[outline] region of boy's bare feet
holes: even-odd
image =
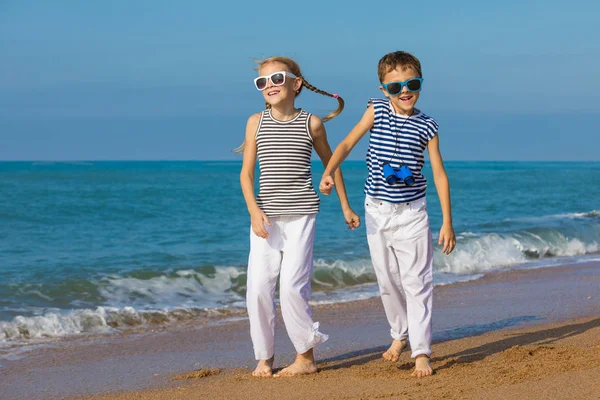
[[[283,369],[281,371],[274,375],[274,377],[287,377],[297,375],[311,374],[317,372],[317,367],[314,358],[312,348],[304,354],[298,354],[294,363]]]
[[[256,369],[252,372],[252,376],[257,377],[270,377],[273,375],[272,370],[273,368],[274,356],[267,360],[259,360]]]
[[[424,354],[416,356],[415,366],[415,370],[412,374],[412,376],[419,378],[432,375],[433,371],[428,356]]]
[[[382,354],[382,357],[387,360],[393,362],[397,362],[403,350],[407,347],[407,343],[406,339],[398,340],[394,339],[390,347],[387,351]]]

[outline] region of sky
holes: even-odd
[[[398,50],[410,51],[422,61],[424,84],[418,107],[438,121],[441,152],[446,160],[491,160],[600,161],[600,24],[600,3],[595,1],[547,1],[509,0],[500,2],[429,0],[418,2],[313,1],[287,2],[266,0],[259,2],[206,1],[106,0],[101,2],[0,0],[0,160],[233,160],[241,158],[230,151],[243,141],[246,118],[264,108],[263,97],[253,86],[255,60],[274,55],[286,55],[298,61],[308,82],[326,91],[339,93],[347,102],[343,114],[326,124],[330,146],[335,147],[360,118],[369,98],[382,96],[378,89],[377,62],[386,53]],[[323,116],[336,107],[335,100],[306,91],[298,99],[296,105]],[[364,158],[367,141],[365,137],[349,158],[357,160]]]

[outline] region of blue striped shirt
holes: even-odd
[[[438,133],[438,125],[436,121],[419,110],[415,109],[413,115],[408,117],[395,113],[389,99],[370,99],[369,104],[374,106],[374,124],[370,131],[370,137],[366,160],[368,171],[364,192],[369,196],[394,203],[406,203],[425,197],[427,184],[426,178],[421,173],[424,163],[424,152],[428,142]],[[408,166],[415,180],[414,186],[408,186],[401,182],[389,184],[385,181],[382,164],[387,162],[394,168],[399,168],[402,163]]]

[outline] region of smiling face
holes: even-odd
[[[408,116],[412,114],[415,106],[419,98],[420,92],[410,92],[405,84],[400,93],[392,96],[387,92],[383,86],[379,86],[385,96],[389,98],[392,105],[396,113]],[[407,66],[397,65],[395,69],[392,69],[386,72],[382,80],[382,83],[387,84],[393,82],[404,82],[410,79],[416,78],[420,78],[420,74],[411,66]]]
[[[286,76],[284,85],[274,86],[270,79],[268,80],[266,88],[262,92],[266,102],[273,106],[284,104],[285,102],[289,102],[293,103],[296,96],[302,84],[301,79]],[[282,63],[278,62],[269,62],[262,65],[259,70],[259,76],[269,76],[274,73],[283,71],[290,72],[288,67]]]

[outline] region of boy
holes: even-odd
[[[398,51],[386,55],[379,61],[378,72],[382,92],[387,99],[371,99],[363,117],[336,149],[325,170],[320,186],[320,192],[329,195],[334,185],[332,175],[367,131],[371,132],[367,156],[368,176],[365,185],[365,211],[367,235],[370,252],[387,318],[391,328],[392,344],[382,357],[396,362],[409,341],[416,366],[412,376],[419,377],[431,375],[433,371],[429,359],[431,352],[431,326],[433,257],[432,240],[426,205],[426,178],[420,173],[424,163],[424,150],[427,148],[443,215],[443,223],[439,237],[439,244],[443,244],[443,253],[448,254],[454,249],[456,241],[452,225],[449,183],[439,149],[438,126],[435,120],[415,108],[420,94],[422,77],[420,61],[409,53]]]

